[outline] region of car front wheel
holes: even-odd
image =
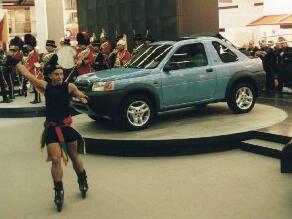
[[[254,88],[251,84],[247,83],[240,83],[236,85],[235,85],[231,91],[230,95],[228,97],[227,101],[229,108],[233,111],[237,113],[246,113],[252,110],[254,106],[256,97]]]
[[[154,110],[152,102],[147,97],[138,95],[136,96],[131,96],[126,99],[122,104],[121,113],[120,117],[121,121],[125,127],[126,128],[130,130],[138,130],[143,129],[149,126],[151,123],[154,117]]]

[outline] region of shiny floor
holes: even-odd
[[[292,186],[292,174],[280,174],[279,160],[237,150],[210,154],[168,157],[123,157],[92,155],[85,155],[81,157],[87,170],[90,189],[87,199],[83,200],[78,191],[77,180],[70,163],[64,170],[65,202],[63,213],[57,213],[53,204],[53,187],[50,175],[50,164],[45,162],[46,154],[41,155],[38,144],[44,118],[6,119],[0,118],[0,129],[1,146],[0,151],[0,164],[3,168],[0,180],[0,218],[29,218],[33,219],[46,218],[104,218],[135,219],[139,218],[164,219],[175,218],[191,219],[195,218],[206,219],[212,218],[225,219],[264,219],[290,219],[292,214]],[[278,107],[287,111],[290,117],[280,123],[262,131],[292,135],[292,131],[289,130],[292,114],[292,95],[266,94],[259,98],[258,102]]]

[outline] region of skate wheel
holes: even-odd
[[[57,208],[58,212],[61,212],[62,208],[62,205],[61,204],[57,204]]]

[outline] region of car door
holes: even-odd
[[[226,88],[231,76],[233,75],[233,73],[241,70],[241,65],[238,63],[240,62],[238,56],[229,48],[221,42],[216,41],[212,41],[210,45],[210,50],[213,54],[214,60],[213,58],[214,65],[213,67],[215,71],[216,69],[217,75],[217,85],[216,96],[215,98],[219,99],[225,97]]]
[[[216,87],[216,73],[210,65],[206,54],[204,46],[202,43],[198,42],[199,43],[192,43],[183,45],[177,49],[168,62],[165,67],[162,79],[163,105],[166,106],[186,105],[194,103],[200,101],[212,98]]]

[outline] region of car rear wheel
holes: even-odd
[[[140,130],[145,128],[149,126],[153,120],[155,113],[153,106],[153,105],[150,99],[144,96],[140,95],[136,95],[134,96],[130,96],[126,98],[122,104],[121,112],[120,117],[122,123],[126,129],[133,130]]]
[[[233,111],[237,113],[245,113],[249,112],[253,109],[255,102],[256,98],[255,91],[254,87],[250,84],[248,83],[240,83],[236,85],[235,85],[231,91],[229,96],[228,97],[227,101],[229,108]]]

